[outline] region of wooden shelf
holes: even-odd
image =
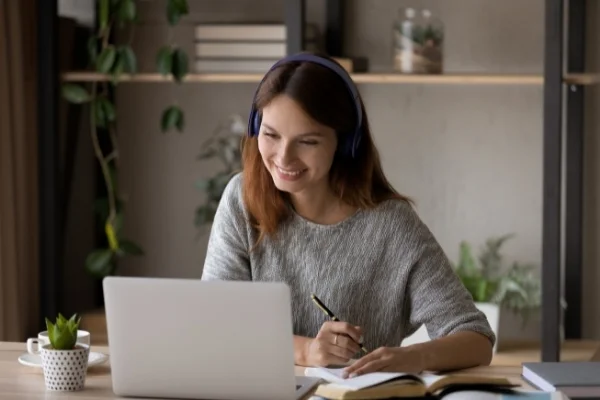
[[[543,85],[543,75],[515,75],[461,74],[423,75],[408,75],[388,73],[358,73],[351,76],[356,83],[391,84],[457,84],[462,85],[466,84],[487,85]],[[207,73],[205,74],[189,74],[184,78],[184,82],[195,83],[228,83],[259,82],[264,75],[253,73]],[[61,75],[64,82],[82,82],[105,81],[111,80],[110,76],[92,72],[68,72]],[[172,77],[166,77],[156,73],[140,73],[133,75],[125,74],[121,76],[120,81],[125,82],[167,83],[173,81]],[[591,85],[600,83],[600,74],[567,74],[564,79],[566,84]]]
[[[540,75],[502,75],[468,74],[420,75],[407,75],[387,73],[358,73],[351,76],[356,83],[395,84],[496,84],[542,85],[543,80]],[[184,78],[184,82],[196,83],[205,82],[258,82],[262,79],[263,74],[248,73],[246,74],[220,73],[212,74],[189,74]],[[157,73],[140,73],[133,75],[123,74],[119,81],[126,82],[144,82],[153,83],[172,82],[173,78],[163,76]],[[63,81],[78,82],[107,81],[112,77],[92,72],[69,72],[62,75]]]
[[[578,74],[572,73],[574,74],[567,74],[564,79],[565,83],[571,84],[584,85],[594,85],[600,83],[600,74],[588,73],[582,73]]]

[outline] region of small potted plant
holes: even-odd
[[[502,245],[514,235],[509,234],[503,236],[489,238],[486,242],[478,256],[474,257],[470,244],[464,240],[460,244],[460,251],[458,263],[454,267],[458,276],[473,298],[477,307],[485,314],[495,334],[498,335],[498,330],[501,307],[520,316],[523,324],[527,322],[530,312],[540,306],[541,298],[541,288],[539,279],[533,273],[534,269],[532,265],[515,262],[509,266],[505,265],[503,257],[500,252]]]
[[[46,324],[50,343],[41,347],[40,352],[42,360],[43,372],[47,389],[57,391],[75,391],[83,389],[87,372],[89,352],[89,346],[81,343],[77,343],[77,334],[81,318],[75,314],[68,320],[59,313],[55,323],[46,318]]]

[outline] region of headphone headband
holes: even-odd
[[[336,73],[344,82],[351,95],[357,116],[357,125],[352,133],[352,137],[346,141],[345,151],[349,153],[353,158],[360,142],[362,130],[362,108],[358,91],[347,71],[336,63],[319,56],[307,53],[299,53],[282,58],[275,63],[263,77],[255,91],[250,112],[248,126],[248,136],[257,136],[259,132],[262,117],[256,108],[256,97],[261,86],[271,71],[283,64],[294,62],[311,62],[323,66]]]

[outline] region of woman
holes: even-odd
[[[439,371],[489,364],[495,338],[484,315],[476,309],[471,296],[462,285],[437,241],[412,208],[409,199],[394,190],[384,176],[361,99],[351,79],[339,65],[329,58],[305,53],[282,59],[266,74],[255,95],[249,121],[249,134],[243,143],[243,172],[233,177],[225,190],[214,219],[202,279],[280,281],[289,285],[292,297],[295,361],[297,365],[320,366],[348,363],[360,350],[360,343],[372,350],[346,368],[347,376],[376,371]],[[399,348],[402,340],[417,330],[424,323],[432,341]],[[330,321],[310,300],[313,292],[344,322]]]

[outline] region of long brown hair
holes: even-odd
[[[357,123],[356,108],[346,84],[336,73],[325,67],[311,62],[291,62],[280,65],[268,73],[258,91],[255,100],[255,107],[260,111],[276,97],[284,94],[295,100],[314,120],[335,130],[338,136],[338,148],[330,172],[330,184],[334,192],[341,200],[349,205],[360,208],[371,208],[386,200],[395,199],[412,203],[409,198],[398,193],[389,183],[382,170],[379,153],[373,142],[365,109],[360,97],[362,108],[361,142],[352,159],[344,150],[344,143],[351,139]],[[253,226],[259,233],[259,242],[266,235],[274,235],[280,223],[289,216],[288,195],[277,189],[269,172],[265,166],[258,148],[257,137],[245,136],[242,143],[243,183],[243,199]],[[319,55],[334,62],[331,58]]]

